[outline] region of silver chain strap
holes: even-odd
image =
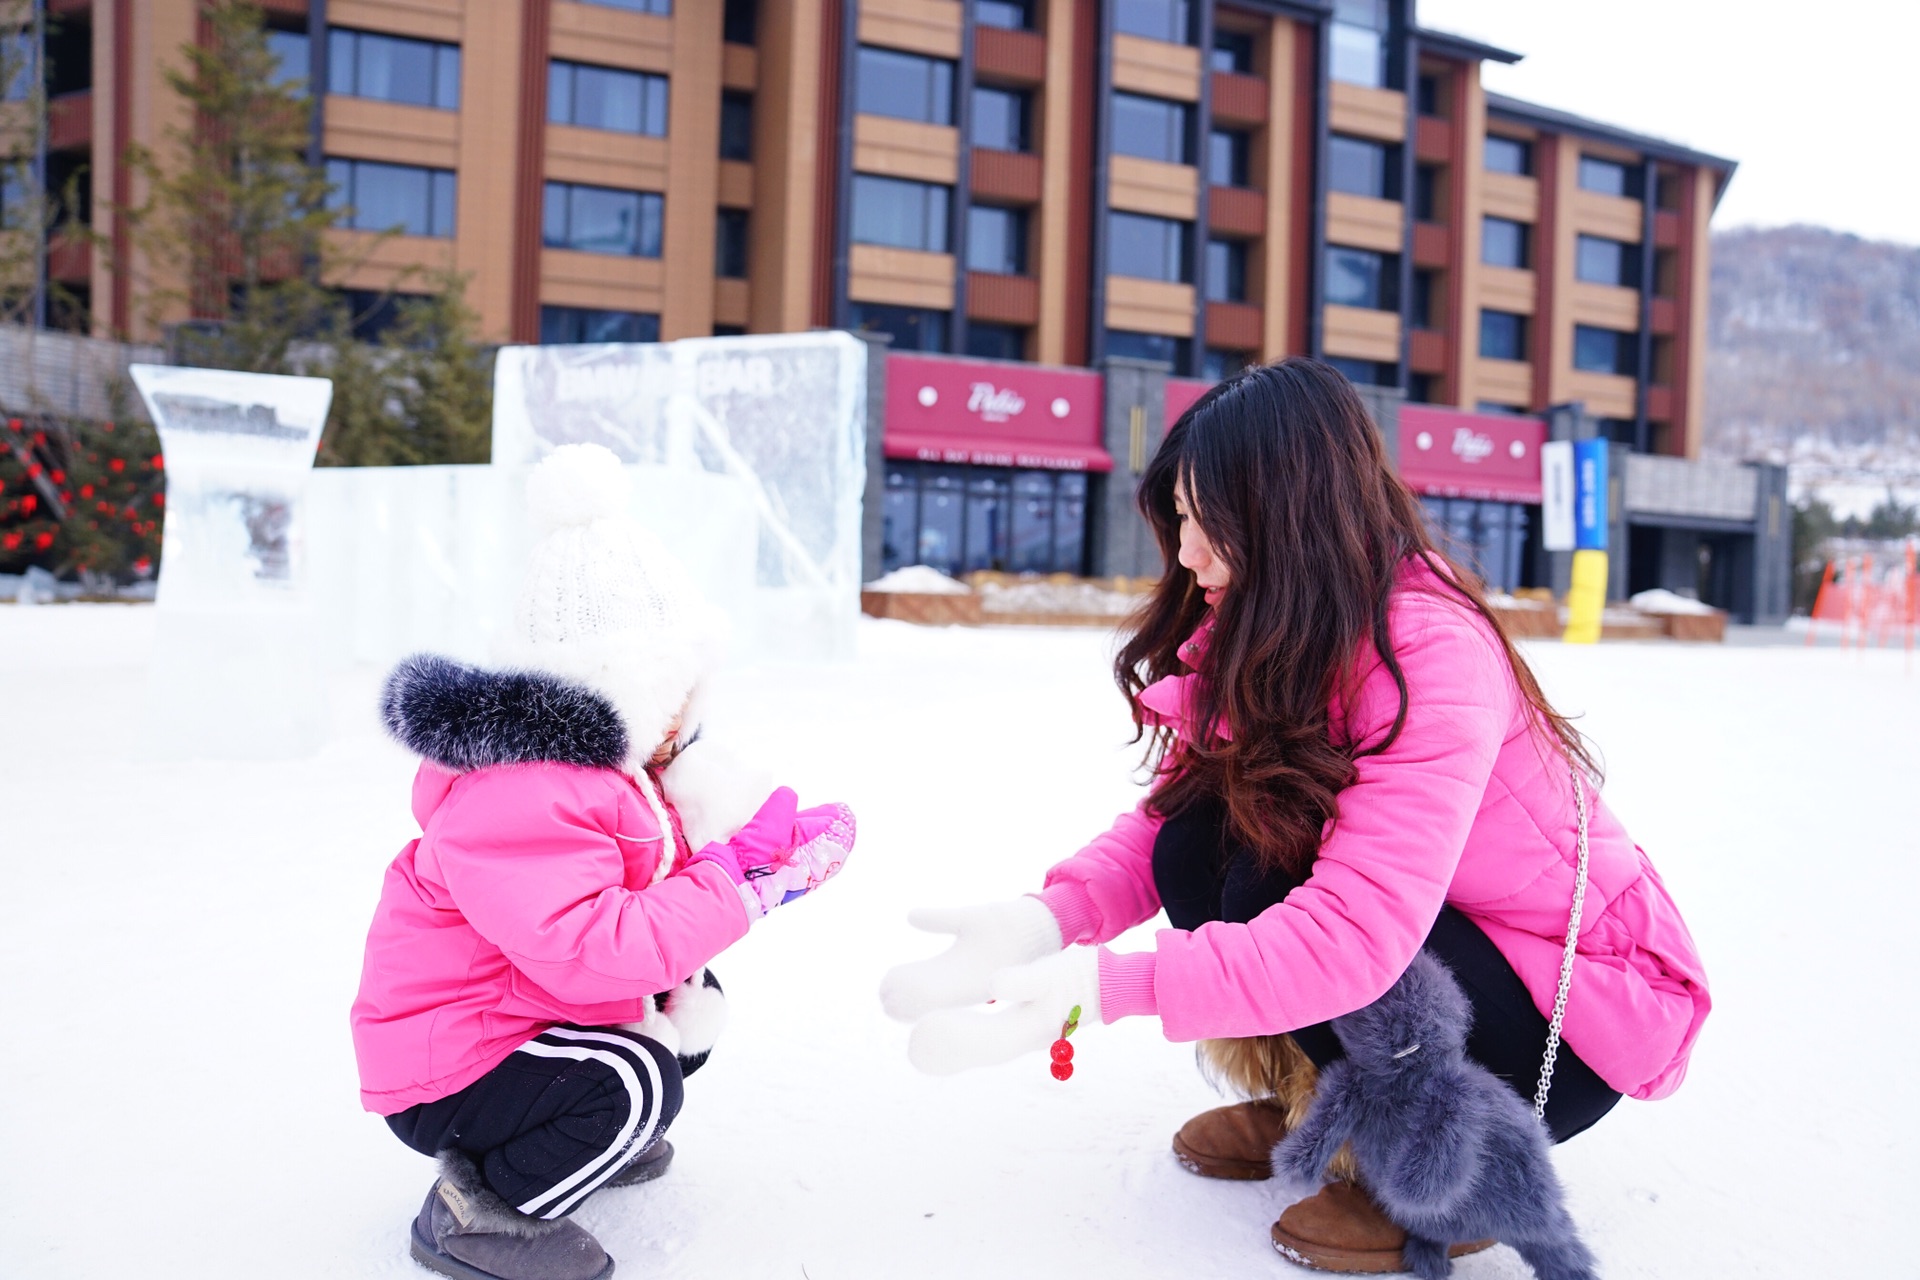
[[[1573,966],[1589,876],[1589,817],[1585,784],[1576,765],[1569,761],[1578,818],[1576,882],[1565,940],[1557,990],[1549,1025],[1547,1042],[1533,1103],[1535,1118],[1543,1119],[1561,1040],[1562,1029],[1573,973]]]

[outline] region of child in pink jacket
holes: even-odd
[[[598,1280],[614,1263],[570,1214],[596,1191],[645,1181],[665,1171],[673,1150],[662,1136],[681,1106],[681,1079],[704,1061],[724,1018],[724,998],[706,965],[771,908],[808,892],[838,871],[854,841],[853,815],[841,805],[800,811],[791,789],[769,790],[703,730],[697,696],[718,648],[718,617],[660,545],[626,516],[626,480],[613,453],[596,445],[558,448],[529,477],[529,507],[538,540],[516,608],[507,670],[485,670],[426,655],[406,660],[389,677],[381,709],[390,732],[422,757],[411,800],[422,833],[390,865],[369,935],[352,1026],[364,1102],[412,1148],[439,1158],[441,1174],[412,1225],[411,1252],[427,1268],[471,1280]]]

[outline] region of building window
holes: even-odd
[[[347,211],[342,225],[352,229],[372,231],[396,230],[405,236],[450,237],[455,233],[456,178],[452,171],[360,160],[329,158],[326,163],[326,176],[331,187],[326,205],[331,209]]]
[[[1084,572],[1088,483],[1085,473],[943,466],[891,460],[886,467],[882,513],[882,569],[885,573],[909,564],[925,564],[954,576],[985,569],[1022,573]]]
[[[1488,135],[1485,140],[1484,153],[1484,166],[1487,171],[1524,176],[1532,173],[1532,148],[1530,142],[1496,135]]]
[[[1396,200],[1400,198],[1400,147],[1341,135],[1330,135],[1328,152],[1328,185],[1331,190],[1380,199]]]
[[[1427,117],[1440,118],[1444,115],[1442,108],[1442,77],[1434,73],[1423,73],[1418,76],[1416,84],[1417,109],[1420,115]]]
[[[895,351],[924,352],[941,352],[947,349],[949,313],[939,310],[857,302],[851,305],[851,326],[857,330],[887,334],[891,339],[891,349]]]
[[[1488,591],[1511,592],[1525,585],[1523,572],[1530,519],[1527,507],[1516,503],[1425,497],[1419,500],[1436,540],[1453,559],[1479,575]]]
[[[1641,262],[1641,246],[1580,233],[1577,237],[1576,256],[1576,276],[1582,282],[1638,288]]]
[[[1200,376],[1207,381],[1218,382],[1237,375],[1258,362],[1252,353],[1240,351],[1212,348],[1208,348],[1203,352]]]
[[[1482,358],[1516,361],[1525,360],[1528,323],[1528,317],[1514,313],[1482,309],[1480,316],[1480,330],[1479,353]]]
[[[751,46],[757,42],[757,0],[725,0],[723,14],[723,42]]]
[[[977,358],[1017,361],[1024,360],[1027,330],[1017,326],[980,322],[969,322],[966,338],[966,353]]]
[[[377,343],[402,320],[405,304],[422,300],[420,295],[408,295],[376,290],[339,290],[336,295],[344,306],[350,333],[356,342]]]
[[[1215,29],[1210,57],[1210,68],[1215,71],[1250,75],[1253,71],[1254,53],[1254,37],[1246,33]]]
[[[749,215],[747,211],[735,209],[720,209],[717,214],[716,233],[716,275],[721,278],[744,279],[748,277],[749,231]]]
[[[1488,216],[1483,221],[1482,262],[1488,265],[1518,269],[1527,269],[1530,260],[1529,249],[1529,225],[1508,219]]]
[[[1578,184],[1581,189],[1601,194],[1637,199],[1641,197],[1639,169],[1614,161],[1582,155],[1579,162]]]
[[[1106,353],[1110,356],[1166,363],[1177,373],[1186,368],[1190,349],[1190,340],[1170,335],[1118,330],[1109,330],[1106,336]]]
[[[855,174],[853,181],[853,212],[851,237],[854,242],[943,253],[949,250],[948,228],[951,187],[865,174]]]
[[[1634,377],[1637,363],[1636,358],[1637,334],[1624,332],[1577,324],[1574,331],[1573,367],[1583,371]]]
[[[664,207],[664,197],[660,193],[628,191],[548,181],[545,186],[543,214],[543,243],[546,247],[612,255],[657,258],[661,256]]]
[[[1507,416],[1521,416],[1527,412],[1524,406],[1519,406],[1493,401],[1481,400],[1476,402],[1474,411],[1477,413]]]
[[[1114,211],[1109,214],[1108,274],[1180,283],[1191,283],[1190,223],[1146,215]]]
[[[1008,152],[1025,152],[1030,150],[1030,120],[1031,96],[1028,92],[977,85],[973,90],[971,105],[971,142],[973,146]]]
[[[1436,375],[1429,373],[1409,373],[1406,398],[1409,403],[1434,404],[1438,384]]]
[[[1678,262],[1677,251],[1670,249],[1656,249],[1654,260],[1654,288],[1655,296],[1668,299],[1677,297],[1678,283]]]
[[[660,319],[658,314],[561,306],[541,306],[539,342],[544,344],[609,343],[650,343],[659,341]]]
[[[974,17],[979,25],[1009,30],[1027,30],[1033,27],[1032,0],[974,0]]]
[[[748,92],[726,91],[722,96],[720,120],[719,153],[722,159],[748,161],[752,160],[752,132],[753,98]]]
[[[1208,180],[1214,186],[1245,188],[1250,185],[1250,135],[1243,131],[1223,129],[1214,129],[1209,133]]]
[[[461,59],[459,46],[335,27],[328,30],[328,93],[448,110],[459,110]]]
[[[1327,246],[1325,256],[1325,300],[1331,304],[1378,310],[1397,310],[1398,255],[1340,246]]]
[[[657,16],[672,16],[672,0],[583,0],[583,2],[601,7],[615,8]]]
[[[663,76],[556,60],[550,64],[548,120],[553,123],[652,136],[665,136],[668,128],[668,79]]]
[[[1324,361],[1356,386],[1368,386],[1391,387],[1397,384],[1398,370],[1394,364],[1337,356],[1327,356]]]
[[[1388,35],[1389,17],[1387,0],[1334,0],[1334,19],[1331,31],[1331,79],[1369,87],[1382,87],[1388,84]]]
[[[1415,168],[1414,215],[1417,221],[1435,223],[1443,221],[1441,216],[1442,200],[1440,190],[1443,180],[1443,171],[1439,165],[1421,164]]]
[[[264,32],[269,52],[276,64],[272,82],[280,87],[289,87],[298,82],[304,83],[310,72],[311,42],[307,32],[269,28]],[[455,68],[453,75],[453,102],[445,109],[457,109],[458,66],[458,48],[451,46],[442,46],[453,49]],[[49,55],[49,78],[51,82],[54,66],[51,49]],[[47,91],[49,97],[57,96],[50,82]],[[20,100],[10,92],[7,100]]]
[[[1431,269],[1415,269],[1412,279],[1412,297],[1410,301],[1410,322],[1413,329],[1427,331],[1438,328],[1434,321],[1435,302],[1439,292],[1439,272]]]
[[[1112,95],[1112,144],[1114,153],[1176,164],[1190,164],[1192,160],[1190,144],[1192,109],[1189,105],[1162,99],[1117,92]]]
[[[1028,221],[1026,211],[974,204],[968,209],[967,270],[1004,275],[1025,275],[1027,270]]]
[[[1192,7],[1188,0],[1114,0],[1113,17],[1116,32],[1179,44],[1189,44],[1192,39]]]
[[[858,49],[856,108],[858,112],[939,125],[952,125],[954,109],[954,64],[950,61],[864,45]]]
[[[1213,239],[1208,241],[1206,248],[1206,297],[1209,301],[1230,302],[1247,302],[1247,246],[1244,242]]]

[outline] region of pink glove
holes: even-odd
[[[797,810],[797,795],[788,787],[777,788],[757,813],[728,841],[711,843],[694,855],[690,862],[708,861],[722,868],[733,880],[750,917],[758,919],[777,906],[801,897],[838,873],[855,842],[856,824],[851,809],[839,804]]]

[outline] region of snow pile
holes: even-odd
[[[929,566],[913,565],[903,567],[863,585],[862,591],[903,594],[970,594],[972,588]]]
[[[983,611],[988,614],[1048,614],[1122,618],[1130,614],[1144,600],[1143,596],[1113,591],[1089,582],[1056,582],[1036,580],[1005,583],[984,582],[980,589]]]
[[[1110,636],[1101,630],[937,629],[864,621],[853,664],[743,672],[736,702],[757,749],[809,803],[843,799],[860,814],[860,843],[846,872],[824,891],[774,913],[715,963],[733,1013],[710,1063],[688,1081],[672,1171],[658,1183],[596,1196],[580,1214],[630,1277],[972,1280],[981,1276],[1310,1278],[1273,1253],[1267,1228],[1282,1206],[1271,1184],[1206,1181],[1181,1170],[1167,1146],[1179,1123],[1221,1100],[1149,1018],[1081,1028],[1073,1080],[1053,1081],[1044,1056],[940,1081],[915,1074],[875,992],[885,968],[943,945],[903,923],[910,906],[992,901],[1039,888],[1045,870],[1139,798],[1131,724],[1110,680]],[[310,760],[221,765],[136,759],[118,726],[143,685],[155,611],[145,607],[0,608],[0,699],[19,740],[0,777],[0,971],[7,973],[0,1075],[0,1277],[42,1280],[426,1280],[406,1254],[406,1231],[432,1168],[359,1107],[346,1017],[384,867],[416,830],[407,809],[415,762],[381,736],[374,714],[380,671],[360,666],[334,678],[329,743]],[[1920,1099],[1909,1079],[1920,1041],[1911,1010],[1911,905],[1920,895],[1920,830],[1910,813],[1920,686],[1897,651],[1525,643],[1548,694],[1605,753],[1608,804],[1655,860],[1705,955],[1717,1000],[1680,1093],[1658,1104],[1628,1103],[1555,1154],[1573,1209],[1609,1280],[1726,1276],[1866,1280],[1913,1276],[1905,1222],[1919,1181]],[[1457,1280],[1527,1280],[1519,1257],[1504,1246],[1457,1262]],[[1152,924],[1115,942],[1121,952],[1152,946]]]
[[[1637,593],[1630,597],[1629,603],[1640,612],[1652,615],[1711,615],[1719,611],[1711,606],[1664,589],[1652,589]]]

